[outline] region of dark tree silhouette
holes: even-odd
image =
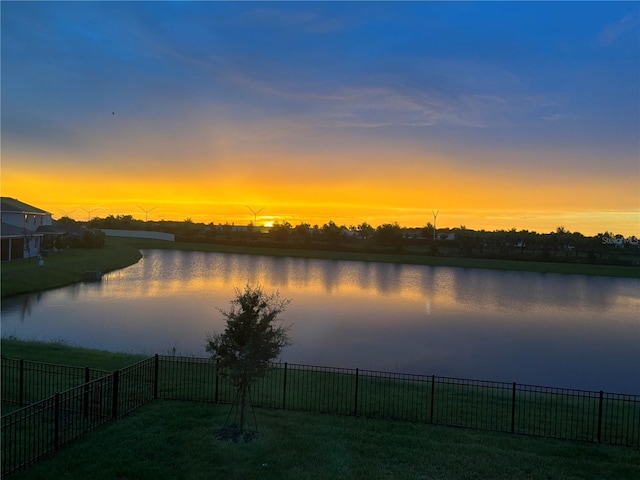
[[[281,224],[277,222],[272,226],[268,234],[273,237],[275,241],[280,242],[286,242],[292,230],[292,227],[290,223],[285,221]]]
[[[374,238],[377,244],[395,247],[397,253],[402,253],[403,249],[403,235],[400,226],[396,223],[392,224],[386,224],[376,227]]]
[[[266,374],[270,367],[270,362],[278,357],[284,347],[291,344],[288,334],[289,326],[283,326],[278,316],[289,306],[290,300],[280,298],[277,292],[270,295],[265,294],[260,286],[254,288],[248,285],[242,291],[236,288],[236,297],[231,302],[229,310],[220,310],[226,320],[225,332],[207,335],[206,351],[217,361],[223,375],[229,378],[237,390],[238,400],[234,406],[240,407],[240,434],[244,433],[247,402],[251,385]]]
[[[370,225],[366,222],[364,222],[357,226],[357,231],[359,235],[362,240],[367,240],[374,236],[375,232],[375,229]]]
[[[292,236],[297,242],[301,244],[308,245],[311,241],[310,224],[302,223],[293,228],[292,232]]]
[[[435,233],[435,229],[432,223],[428,222],[424,228],[423,231],[423,235],[428,243],[432,243],[434,241]]]
[[[322,230],[322,238],[333,245],[338,246],[343,235],[342,228],[337,225],[332,221],[329,221],[329,223],[323,225]]]

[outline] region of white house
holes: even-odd
[[[1,257],[2,261],[16,259],[37,257],[41,252],[43,239],[46,233],[54,233],[52,214],[36,207],[32,206],[10,197],[0,197],[0,219]]]

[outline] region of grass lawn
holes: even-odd
[[[11,337],[2,337],[0,344],[0,352],[3,358],[12,359],[22,359],[28,361],[50,363],[69,366],[82,367],[81,373],[72,373],[68,370],[64,370],[64,374],[57,375],[49,374],[39,369],[33,370],[28,369],[24,375],[24,381],[27,386],[24,400],[28,402],[41,400],[57,392],[63,391],[84,381],[84,367],[111,372],[128,366],[147,358],[147,355],[108,352],[86,348],[71,346],[62,342],[47,342],[19,340]],[[10,393],[6,392],[2,395],[1,414],[5,415],[19,409],[19,405],[6,400],[17,402],[19,396],[16,386],[16,390]],[[2,388],[18,384],[18,374],[16,369],[3,370],[2,381]]]
[[[256,439],[248,443],[225,443],[214,438],[213,431],[224,424],[229,406],[169,401],[157,401],[116,422],[105,426],[75,441],[47,459],[12,477],[17,480],[26,479],[154,479],[350,479],[561,479],[636,479],[640,474],[640,452],[634,449],[533,438],[407,423],[261,409],[256,411],[259,431]]]
[[[142,407],[117,422],[105,425],[61,448],[59,452],[11,477],[17,479],[158,479],[315,479],[545,479],[640,479],[640,453],[638,449],[455,428],[416,423],[256,408],[259,435],[250,443],[224,443],[214,438],[213,431],[224,426],[230,406],[202,403],[159,400]],[[2,351],[5,356],[106,369],[118,368],[145,357],[85,349],[58,344],[2,339]]]
[[[82,249],[76,248],[53,252],[44,259],[44,266],[40,267],[37,259],[22,259],[2,263],[1,272],[1,293],[2,297],[45,290],[64,286],[82,281],[83,273],[89,270],[100,271],[104,273],[134,264],[141,258],[141,254],[135,247],[123,242],[113,242],[108,240],[104,248],[94,249]]]
[[[43,362],[83,367],[87,366],[96,369],[111,371],[125,367],[145,359],[149,356],[132,353],[124,353],[110,352],[74,346],[61,342],[49,342],[20,340],[9,337],[2,337],[0,341],[0,352],[3,357],[28,360],[38,362]]]

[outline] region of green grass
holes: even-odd
[[[407,423],[260,409],[256,412],[259,434],[251,443],[223,443],[214,438],[213,431],[224,425],[228,410],[227,406],[169,401],[157,401],[116,422],[103,427],[73,442],[46,460],[12,476],[17,480],[90,478],[94,480],[123,478],[134,479],[300,479],[510,479],[564,479],[636,479],[640,473],[640,452],[633,449],[559,441]]]
[[[127,243],[107,240],[106,245],[99,249],[68,249],[50,253],[44,260],[44,266],[39,267],[37,259],[22,259],[2,263],[1,272],[1,297],[33,292],[60,287],[82,281],[83,273],[89,270],[100,271],[104,273],[131,265],[138,261],[141,257],[139,250]]]
[[[50,457],[11,477],[18,479],[64,479],[91,478],[96,480],[118,478],[155,479],[246,478],[375,479],[379,478],[418,479],[628,479],[637,478],[640,473],[640,453],[637,449],[454,428],[415,423],[260,408],[256,409],[259,435],[252,443],[221,443],[213,437],[213,431],[223,426],[229,411],[228,405],[160,400],[146,405],[124,418],[75,440]],[[26,359],[40,360],[45,356],[52,362],[99,368],[121,368],[130,360],[136,361],[145,357],[97,351],[55,344],[2,339],[3,354],[18,352]],[[300,391],[286,396],[291,408],[303,407],[306,396],[322,395],[331,382],[347,382],[348,374],[335,373],[332,381],[327,374],[290,370],[287,377],[289,386]],[[374,378],[368,383],[361,379],[361,394],[367,408],[398,409],[403,400],[390,390],[379,405],[367,391],[384,387],[384,380]],[[183,366],[169,375],[188,380],[210,378],[211,363],[204,363],[193,370]],[[273,390],[268,380],[255,391],[265,401],[281,401],[280,389]],[[424,388],[406,381],[408,390],[417,389],[423,398]],[[345,389],[344,403],[350,408],[351,393]],[[315,375],[324,377],[310,386],[308,381]],[[196,382],[192,388],[202,389]]]
[[[25,385],[23,400],[26,404],[38,401],[83,383],[85,378],[84,366],[96,370],[110,372],[134,364],[148,357],[147,356],[129,353],[116,353],[71,346],[61,342],[44,342],[19,340],[12,338],[3,337],[0,342],[0,351],[4,362],[10,362],[4,359],[21,359],[34,362],[40,362],[79,367],[75,370],[71,368],[57,369],[61,373],[55,374],[48,372],[40,367],[34,368],[26,361],[23,381]],[[6,414],[18,409],[19,388],[17,365],[15,369],[3,369],[1,381],[3,391],[2,414]],[[99,372],[91,372],[90,380],[103,375]]]
[[[463,383],[437,378],[434,386],[430,377],[401,378],[361,372],[358,378],[358,392],[356,397],[356,371],[300,368],[289,366],[285,376],[284,367],[271,369],[268,375],[252,386],[251,401],[257,406],[310,412],[360,416],[476,428],[486,430],[532,434],[541,436],[597,442],[599,398],[597,392],[579,395],[516,389],[514,412],[512,384],[483,384],[468,382]],[[161,398],[180,400],[186,399],[210,402],[234,403],[235,389],[221,377],[216,382],[215,365],[205,360],[162,357],[160,363],[159,393]],[[639,435],[637,423],[640,419],[640,404],[633,396],[615,395],[604,395],[601,439],[604,443],[639,445]]]
[[[124,353],[110,352],[70,345],[63,342],[48,342],[21,340],[3,336],[0,340],[0,352],[4,357],[34,361],[93,368],[111,371],[125,367],[147,358],[148,356],[132,353]]]
[[[579,396],[516,390],[515,414],[512,426],[512,385],[495,384],[490,387],[454,383],[437,378],[433,390],[430,377],[409,376],[397,377],[361,374],[358,380],[358,394],[356,403],[354,371],[339,369],[312,369],[289,366],[286,373],[280,365],[252,387],[252,402],[258,406],[311,412],[361,416],[478,428],[487,430],[508,431],[544,436],[597,441],[599,400],[597,393],[587,396]],[[222,377],[216,382],[215,366],[208,359],[161,357],[159,373],[159,393],[161,398],[210,402],[233,403],[236,390]],[[95,368],[112,371],[143,360],[145,356],[129,354],[116,354],[58,344],[2,339],[3,356]],[[630,396],[604,396],[602,442],[638,445],[638,429],[633,427],[640,417],[640,404]],[[55,393],[57,383],[69,381],[53,378],[48,392]],[[3,379],[3,385],[11,385],[12,375],[9,370]],[[5,413],[11,410],[5,403]],[[46,397],[38,394],[37,399]]]

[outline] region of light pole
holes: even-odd
[[[435,243],[436,237],[436,222],[437,216],[439,213],[439,209],[438,211],[434,211],[432,208],[432,212],[434,219],[434,225],[433,239]]]
[[[247,207],[254,215],[254,226],[256,225],[257,221],[257,214],[261,212],[266,207],[260,208],[260,209],[256,211],[250,207],[248,205]]]
[[[95,208],[90,210],[88,210],[82,207],[79,207],[83,210],[88,213],[88,223],[91,219],[91,213],[100,209],[100,207]]]
[[[141,210],[145,212],[145,222],[149,221],[148,220],[148,213],[158,208],[157,206],[150,209],[146,210],[140,206],[138,205],[137,205]]]

